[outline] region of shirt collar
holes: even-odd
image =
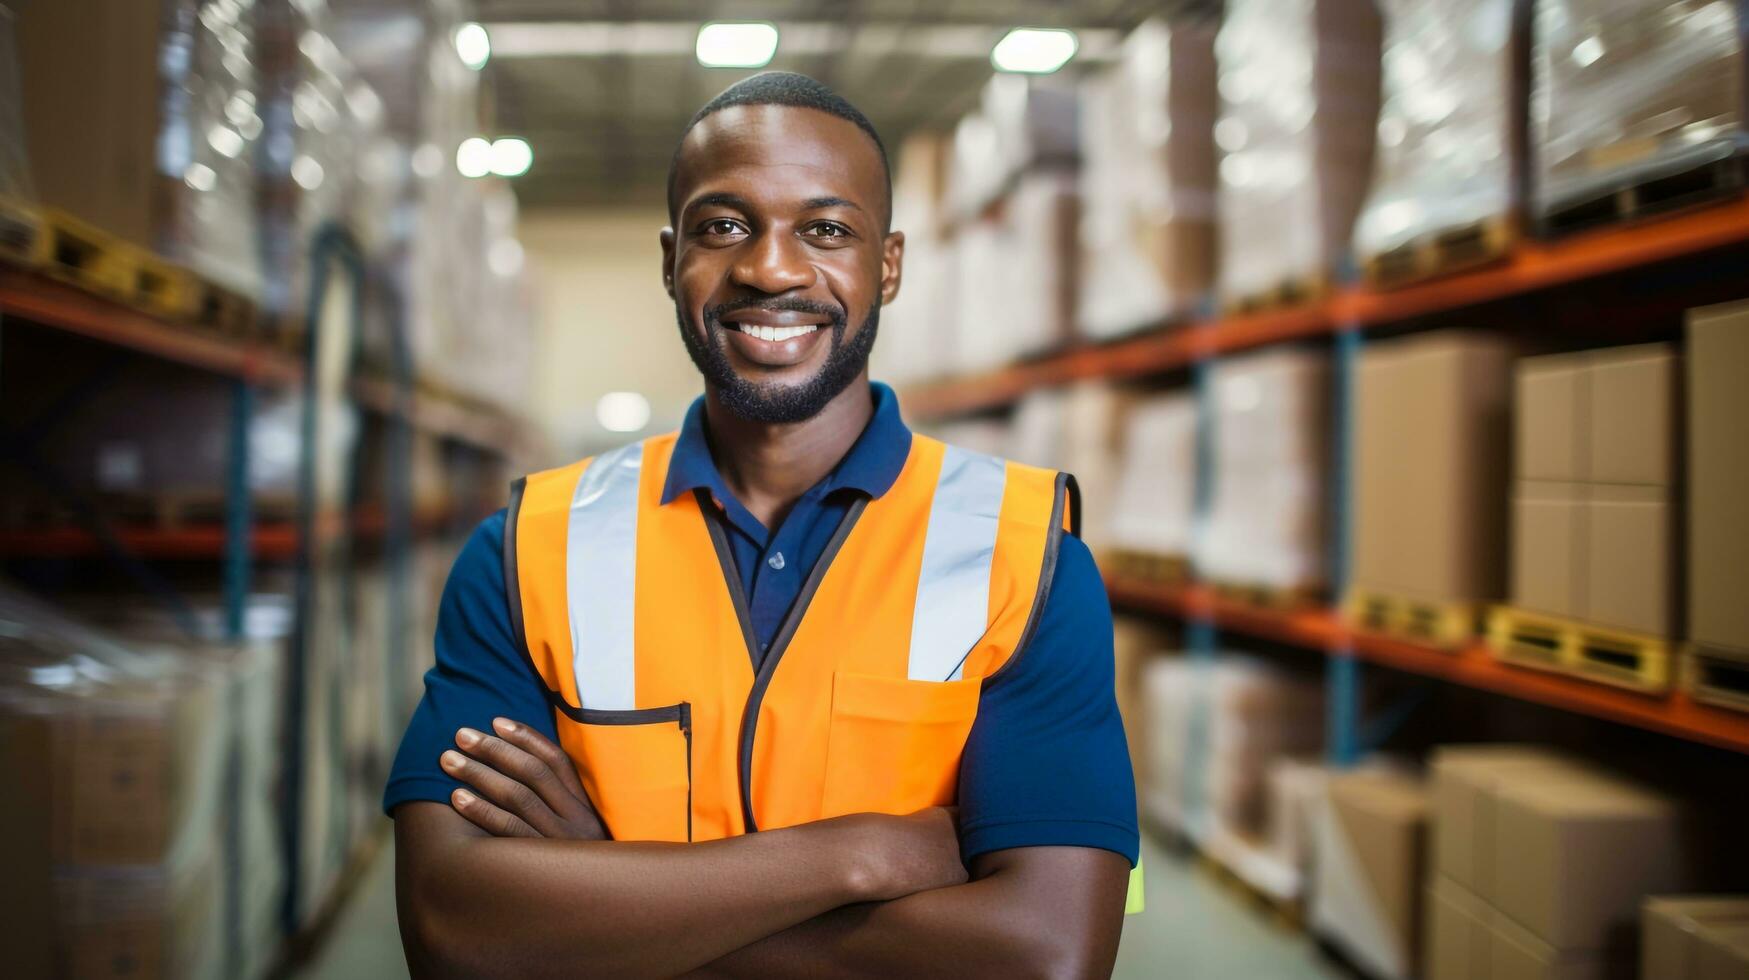
[[[819,497],[838,489],[853,489],[878,499],[894,484],[909,454],[913,436],[901,417],[896,396],[889,386],[876,382],[870,384],[875,409],[869,422],[840,463],[808,492]],[[670,461],[661,502],[664,506],[682,493],[703,487],[721,500],[731,497],[711,454],[706,428],[705,397],[701,396],[690,406],[678,435]]]

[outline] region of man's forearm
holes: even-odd
[[[864,901],[883,883],[858,880],[860,870],[846,859],[855,851],[856,825],[829,822],[700,844],[677,844],[496,838],[480,835],[442,804],[410,804],[397,812],[397,858],[403,934],[413,963],[422,973],[479,976],[666,976],[679,974],[849,902]]]
[[[1028,848],[987,856],[976,867],[977,879],[963,885],[919,893],[893,901],[842,907],[729,954],[698,972],[697,978],[817,977],[821,978],[912,977],[1098,977],[1109,976],[1117,947],[1129,867],[1120,855],[1081,848]]]

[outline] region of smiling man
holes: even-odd
[[[1133,779],[1113,692],[1111,615],[1090,553],[1073,535],[1078,501],[1070,477],[949,447],[905,428],[893,392],[866,376],[881,307],[898,293],[905,237],[889,229],[891,182],[881,140],[858,110],[806,76],[769,72],[735,84],[696,114],[672,160],[662,274],[705,390],[680,429],[517,482],[508,509],[483,523],[458,557],[442,602],[433,668],[385,793],[395,822],[402,936],[415,974],[482,976],[1100,976],[1111,971],[1137,839]]]

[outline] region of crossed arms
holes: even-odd
[[[961,862],[953,812],[939,807],[906,816],[859,814],[712,842],[681,844],[609,841],[563,751],[529,727],[499,719],[493,735],[463,729],[441,764],[473,790],[456,790],[449,805],[415,801],[396,808],[397,881],[402,935],[412,971],[421,976],[955,977],[1077,977],[1109,975],[1116,952],[1129,867],[1118,853],[1084,847],[1032,847],[995,851],[975,858],[969,872]]]

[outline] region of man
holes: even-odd
[[[949,448],[905,429],[892,392],[866,378],[880,308],[899,290],[904,235],[890,230],[890,176],[879,136],[857,110],[810,78],[769,72],[734,85],[695,115],[672,161],[662,267],[684,343],[706,384],[680,430],[518,482],[508,509],[483,523],[458,557],[440,608],[436,667],[398,755],[384,803],[395,819],[402,934],[416,974],[531,976],[1090,976],[1110,973],[1137,842],[1133,780],[1114,699],[1110,612],[1090,553],[1072,534],[1076,494],[1068,477]]]

